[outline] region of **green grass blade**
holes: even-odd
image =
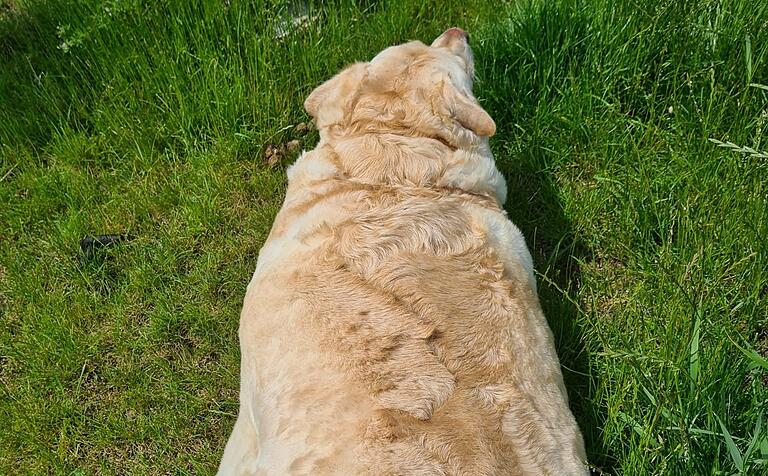
[[[699,346],[700,334],[701,318],[697,317],[695,322],[690,344],[689,355],[690,390],[692,394],[695,390],[698,380],[700,368]]]
[[[733,462],[737,469],[741,472],[744,470],[744,464],[742,456],[731,435],[722,421],[716,414],[715,416],[722,430],[726,446]]]
[[[744,460],[749,461],[752,454],[759,446],[762,428],[762,421],[763,415],[761,411],[756,420],[755,427],[753,431],[753,435],[748,447],[744,454]]]
[[[751,348],[745,348],[736,343],[731,340],[735,347],[737,347],[741,353],[745,356],[751,361],[750,365],[750,369],[758,368],[758,367],[768,371],[768,359],[761,356],[758,352]]]
[[[745,55],[747,78],[747,84],[751,83],[752,77],[753,68],[752,55],[752,47],[751,38],[748,33],[745,37]]]

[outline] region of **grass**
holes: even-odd
[[[476,93],[500,126],[491,144],[511,190],[507,210],[528,239],[539,275],[541,300],[555,335],[574,412],[584,433],[591,463],[605,474],[766,474],[768,465],[768,158],[768,4],[751,0],[539,1],[346,2],[314,9],[315,21],[279,40],[274,37],[286,9],[279,4],[227,1],[0,1],[0,438],[0,474],[206,474],[214,471],[237,411],[238,367],[237,321],[241,300],[284,190],[284,163],[270,168],[263,159],[264,148],[296,139],[311,149],[317,134],[297,135],[292,126],[308,119],[300,104],[312,88],[347,63],[369,58],[385,46],[414,38],[430,40],[450,25],[469,29],[478,62]],[[133,239],[82,257],[78,243],[84,235],[125,232]]]

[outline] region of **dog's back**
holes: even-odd
[[[496,126],[465,89],[472,66],[466,39],[451,29],[430,47],[415,42],[386,50],[369,64],[358,63],[314,91],[305,104],[321,128],[321,142],[315,150],[304,154],[290,170],[286,200],[263,249],[244,303],[240,332],[242,353],[241,412],[221,464],[221,474],[585,474],[583,442],[568,405],[553,340],[537,298],[531,258],[522,236],[500,207],[507,191],[484,136],[492,134]]]

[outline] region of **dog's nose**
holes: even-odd
[[[453,27],[445,31],[443,35],[447,36],[448,37],[457,37],[462,38],[466,41],[469,42],[469,35],[462,29],[457,27]]]
[[[469,40],[469,36],[462,28],[454,27],[447,30],[434,41],[431,46],[436,47],[446,47],[450,49],[468,44]]]

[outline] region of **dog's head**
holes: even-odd
[[[314,119],[322,134],[335,134],[375,132],[392,132],[438,138],[457,147],[476,141],[478,137],[489,137],[495,133],[495,123],[485,110],[480,106],[472,93],[474,63],[468,35],[460,28],[451,28],[441,35],[429,46],[417,41],[387,48],[369,62],[353,64],[314,90],[304,102],[305,109]]]

